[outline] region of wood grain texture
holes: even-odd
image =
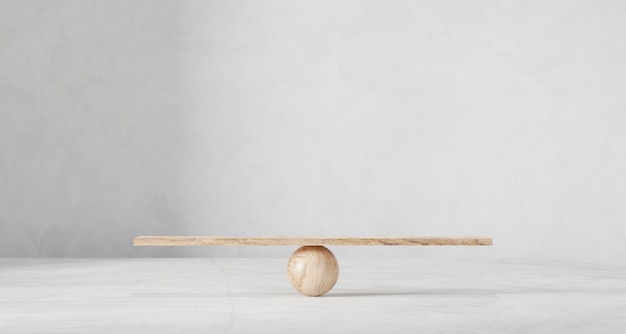
[[[369,246],[442,246],[446,245],[453,246],[488,246],[492,245],[492,239],[488,237],[233,237],[211,236],[139,236],[134,239],[134,246],[267,246],[312,245]]]
[[[336,258],[330,250],[323,246],[302,246],[293,253],[289,260],[287,269],[289,281],[297,291],[307,296],[322,296],[331,290],[337,282],[339,274],[339,267]]]

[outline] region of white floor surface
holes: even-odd
[[[340,259],[340,278],[334,289],[324,297],[304,297],[293,290],[286,277],[286,259],[0,259],[0,333],[345,333],[626,333],[626,264],[602,264],[549,261],[514,260],[486,261],[384,260]]]

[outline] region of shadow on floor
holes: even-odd
[[[323,297],[363,297],[386,296],[408,296],[413,295],[420,296],[465,296],[492,296],[496,295],[496,292],[489,290],[484,290],[452,289],[448,289],[444,290],[430,290],[408,291],[391,291],[369,292],[364,291],[342,292],[330,292]]]

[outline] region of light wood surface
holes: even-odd
[[[289,281],[297,291],[307,296],[322,296],[331,290],[337,281],[339,274],[339,268],[337,260],[333,253],[324,246],[302,246],[293,253],[289,260],[287,269]]]
[[[488,246],[492,245],[492,239],[487,237],[232,237],[210,236],[139,236],[134,239],[134,246],[260,246],[317,245],[367,246],[442,246],[446,245],[457,246]]]

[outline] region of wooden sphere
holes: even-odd
[[[302,246],[293,253],[288,262],[288,275],[290,282],[295,289],[301,293],[308,296],[320,296],[325,294],[333,288],[338,278],[339,272],[338,263],[334,255],[330,250],[323,246]]]

